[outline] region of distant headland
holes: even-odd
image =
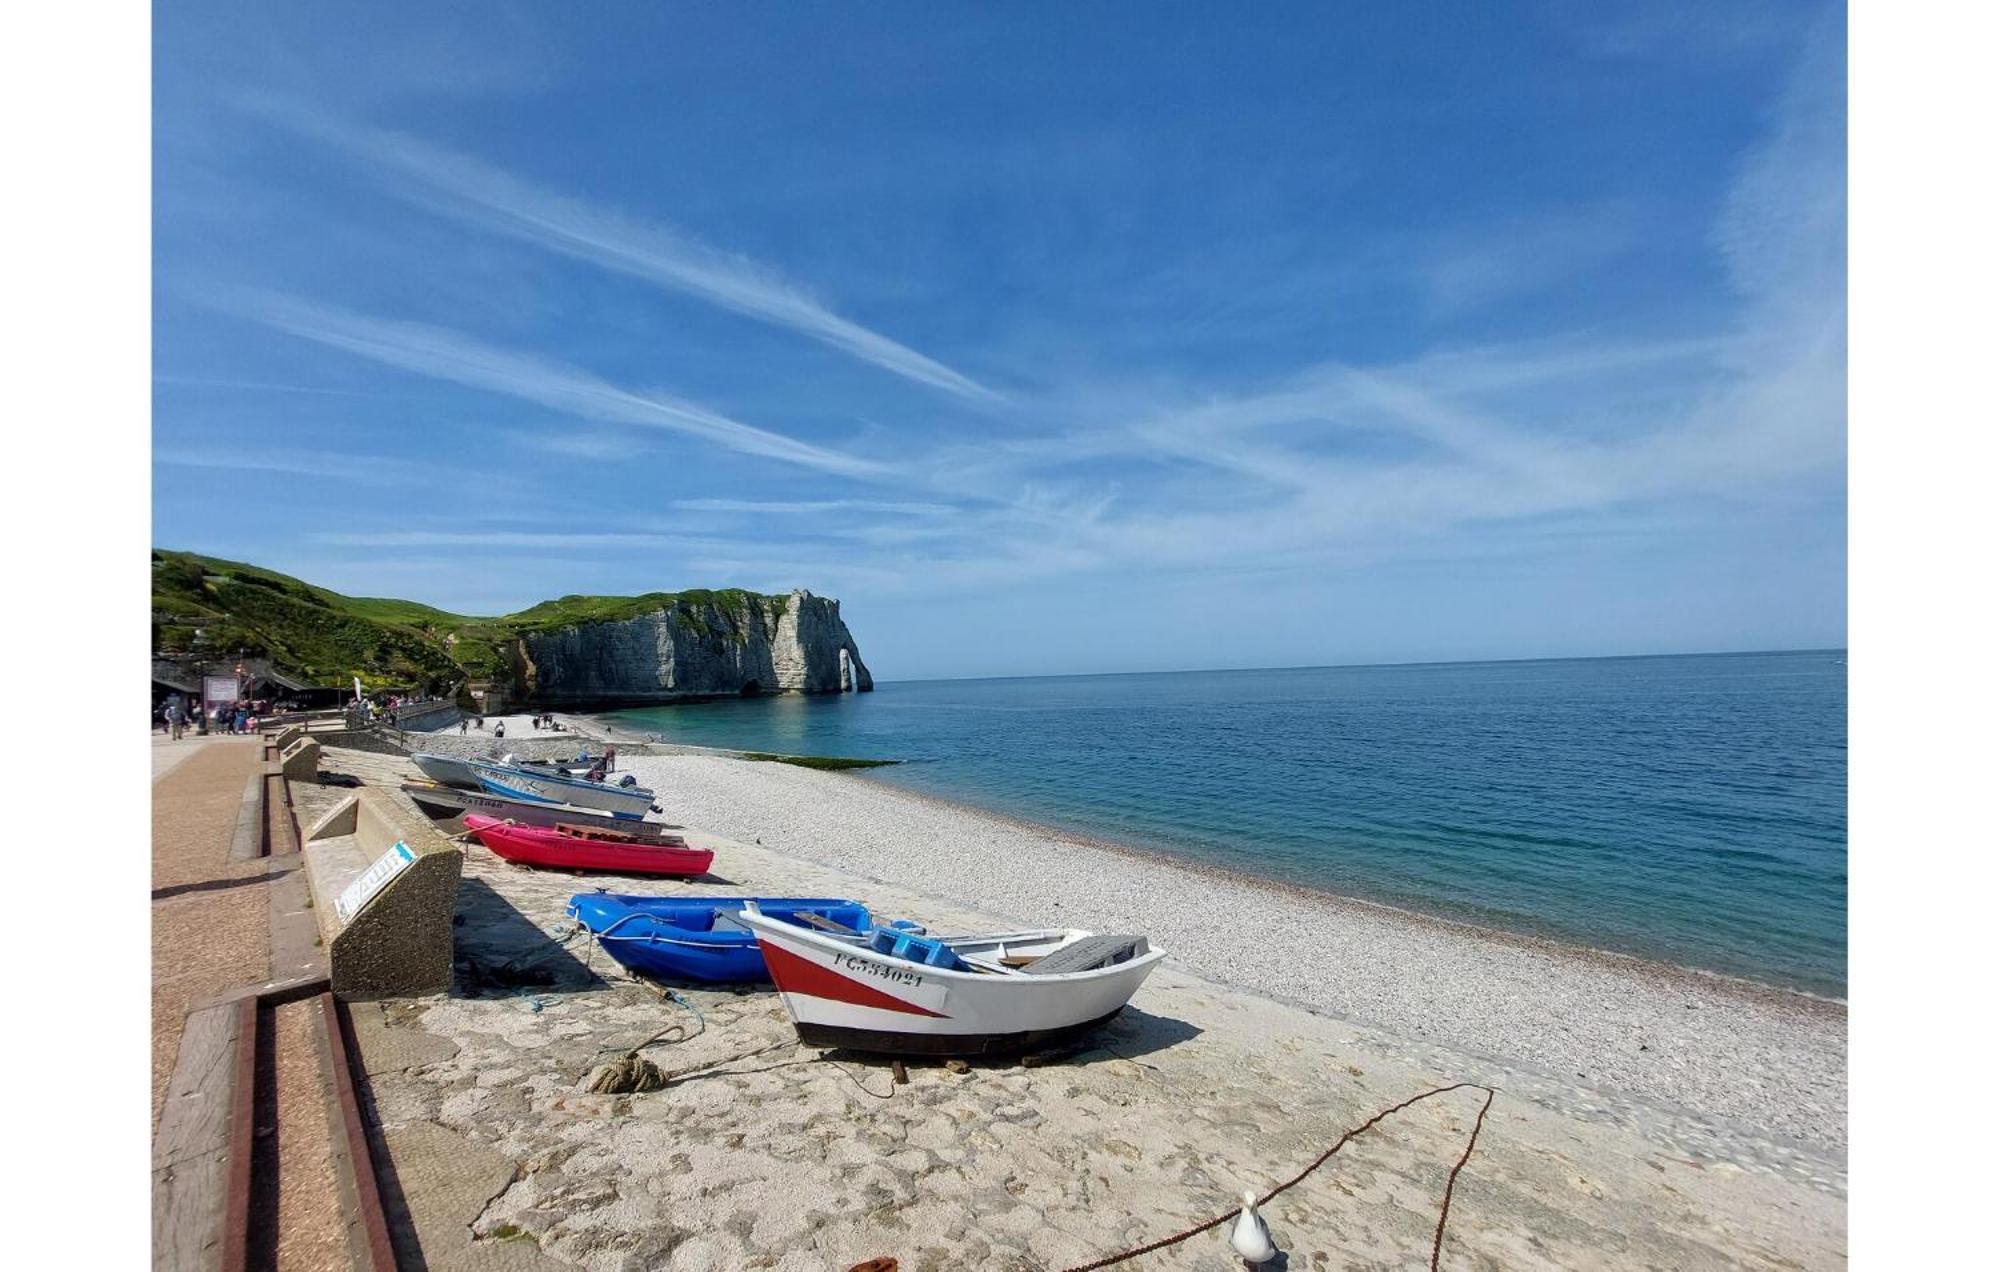
[[[476,709],[495,711],[507,703],[598,710],[714,697],[873,690],[873,681],[835,601],[799,588],[787,594],[697,589],[623,597],[570,595],[500,617],[465,616],[400,599],[347,596],[262,567],[177,551],[153,550],[152,655],[155,694],[196,691],[202,674],[243,671],[268,683],[274,696],[324,696],[353,688],[410,690],[466,697]]]

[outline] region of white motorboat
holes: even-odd
[[[419,752],[411,754],[410,759],[425,776],[443,785],[462,789],[481,790],[481,783],[464,758],[432,752]]]
[[[539,803],[562,804],[605,810],[620,818],[641,818],[654,807],[654,792],[637,784],[635,778],[628,774],[616,785],[553,771],[490,761],[470,760],[465,762],[482,787],[495,795]]]

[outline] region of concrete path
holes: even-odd
[[[189,730],[180,741],[175,741],[165,734],[155,731],[152,735],[152,778],[155,785],[187,759],[212,744],[228,741],[226,737],[218,735],[199,735]]]
[[[248,781],[261,770],[261,740],[254,737],[209,737],[172,742],[161,737],[154,749],[152,953],[153,973],[153,1119],[157,1125],[187,1012],[196,1004],[236,987],[261,981],[267,976],[270,925],[264,860],[231,862],[230,849]]]

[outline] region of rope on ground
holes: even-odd
[[[626,1052],[617,1060],[606,1064],[594,1071],[587,1089],[596,1093],[623,1094],[659,1090],[681,1082],[720,1076],[748,1076],[800,1065],[825,1063],[838,1071],[864,1093],[876,1099],[885,1100],[894,1098],[894,1083],[886,1093],[875,1092],[856,1074],[847,1067],[823,1055],[785,1061],[748,1070],[725,1069],[721,1067],[787,1047],[799,1045],[796,1039],[785,1039],[754,1050],[669,1072],[663,1071],[639,1054],[640,1049],[664,1038],[665,1034],[684,1029],[678,1022]]]
[[[473,829],[467,829],[444,836],[446,842],[462,841],[480,833]],[[508,819],[504,824],[513,825],[512,819]]]
[[[721,1065],[753,1057],[782,1047],[798,1045],[797,1039],[789,1039],[757,1050],[674,1073],[668,1076],[669,1083],[713,1076],[744,1076],[766,1073],[789,1067],[825,1063],[840,1072],[859,1089],[873,1098],[885,1100],[894,1098],[894,1083],[888,1093],[879,1093],[872,1090],[853,1072],[845,1066],[822,1055],[791,1060],[748,1070],[720,1070]]]
[[[1446,1222],[1457,1178],[1470,1157],[1485,1117],[1495,1096],[1491,1088],[1485,1088],[1486,1096],[1464,1150],[1457,1162],[1449,1173],[1435,1232],[1431,1258],[1431,1269],[1435,1272],[1438,1267]]]
[[[667,999],[685,1008],[693,1014],[699,1027],[690,1033],[685,1022],[678,1022],[668,1025],[634,1046],[628,1047],[616,1045],[600,1047],[599,1053],[616,1050],[629,1055],[635,1055],[645,1048],[659,1042],[681,1043],[702,1035],[706,1030],[706,1021],[697,1005],[678,991],[671,988],[643,986],[650,989],[659,988]],[[669,1033],[679,1035],[669,1038]]]
[[[1477,1083],[1458,1083],[1426,1091],[1379,1112],[1358,1126],[1344,1133],[1334,1145],[1295,1176],[1275,1187],[1257,1200],[1260,1207],[1302,1181],[1335,1155],[1350,1141],[1392,1115],[1425,1100],[1463,1089],[1484,1091],[1486,1096],[1460,1159],[1450,1172],[1440,1208],[1430,1261],[1431,1272],[1437,1272],[1444,1233],[1457,1177],[1472,1154],[1487,1111],[1496,1095],[1494,1089]],[[1146,1245],[1069,1268],[1064,1272],[1091,1272],[1181,1243],[1232,1220],[1238,1212],[1232,1210],[1196,1226]]]
[[[885,1100],[893,1099],[895,1083],[892,1081],[889,1091],[885,1093],[878,1093],[867,1087],[855,1073],[842,1064],[822,1056],[818,1058],[819,1062],[830,1064],[848,1078],[858,1088],[866,1094],[876,1099]],[[794,1063],[810,1063],[813,1061],[799,1061]]]

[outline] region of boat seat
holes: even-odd
[[[948,970],[962,970],[963,966],[954,951],[940,941],[906,931],[878,928],[870,935],[870,946],[877,952],[916,963]]]
[[[1148,950],[1147,938],[1139,935],[1121,934],[1098,934],[1085,937],[1032,961],[1019,969],[1023,975],[1054,975],[1092,970],[1125,962]]]

